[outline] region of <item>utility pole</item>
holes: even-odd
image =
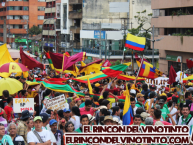
[[[55,54],[56,52],[56,19],[54,23],[55,31]]]
[[[3,32],[3,42],[6,43],[7,43],[7,30],[6,23],[6,19],[4,19]]]
[[[27,44],[27,48],[29,49],[28,38],[28,31],[29,27],[28,29],[29,22],[30,21],[25,19],[21,21],[25,23],[26,21],[27,23],[27,30],[26,28],[27,36],[27,42],[26,40]]]
[[[154,43],[157,41],[161,41],[161,40],[165,38],[163,37],[162,37],[159,39],[155,40],[155,37],[154,32],[155,34],[154,29],[154,24],[153,27],[152,31],[153,35],[153,40],[146,38],[148,40],[152,42],[153,43],[152,54],[152,64],[154,67]]]
[[[108,48],[107,43],[107,33],[106,35],[106,41],[105,54],[105,62],[107,58],[107,46]]]
[[[126,42],[126,27],[125,29],[126,24],[125,26],[126,22],[125,24],[126,19],[124,19],[124,45]],[[122,65],[124,62],[124,58],[125,46],[123,49],[123,54]]]
[[[100,34],[99,43],[99,47],[100,59],[102,59],[102,55],[101,44],[101,21],[100,24]]]

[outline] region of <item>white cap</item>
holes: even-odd
[[[136,90],[132,89],[131,88],[130,93],[135,94],[136,94]]]
[[[36,78],[39,76],[35,75],[33,76]]]
[[[117,117],[113,117],[113,121],[119,124],[119,119]]]
[[[91,115],[92,114],[87,114],[88,118],[90,122],[94,120],[96,118]]]

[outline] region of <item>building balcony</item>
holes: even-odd
[[[157,28],[193,28],[193,15],[182,15],[178,16],[160,16],[157,18],[152,18],[151,23],[152,27],[153,25]]]
[[[43,30],[54,30],[54,27],[43,27]]]
[[[47,5],[46,8],[50,8],[55,7],[55,3],[54,5]]]
[[[56,12],[56,8],[54,7],[50,8],[45,8],[45,13],[55,13]]]
[[[192,44],[189,42],[193,42],[193,36],[173,36],[161,35],[157,35],[159,36],[154,38],[156,39],[160,39],[159,38],[163,37],[165,38],[160,41],[154,43],[154,47],[155,49],[166,50],[173,51],[184,52],[188,52],[192,53]],[[152,48],[152,45],[151,46]]]
[[[69,14],[69,19],[82,19],[82,11],[80,10],[78,11],[70,11]]]
[[[43,35],[55,36],[56,31],[54,30],[43,30]]]
[[[6,6],[29,6],[29,1],[8,1],[7,3],[6,1]]]
[[[48,19],[55,18],[55,16],[44,16],[45,19]]]
[[[70,4],[82,4],[83,0],[70,0],[69,3]]]
[[[160,0],[162,1],[158,0],[152,0],[151,3],[152,10],[153,9],[160,9],[169,8],[188,7],[193,6],[193,1],[189,0]]]
[[[2,11],[1,13],[0,11],[0,16],[6,16],[6,11]]]
[[[75,26],[71,26],[70,29],[71,32],[72,30],[72,33],[80,33],[80,27]]]

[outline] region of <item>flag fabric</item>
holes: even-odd
[[[55,69],[62,69],[63,55],[63,54],[49,52],[51,60],[52,60],[53,65]]]
[[[89,93],[90,94],[94,94],[92,90],[92,87],[90,83],[89,78],[87,78],[88,85]]]
[[[49,52],[45,52],[46,57],[48,60],[49,64],[51,68],[51,69],[55,69],[52,61],[50,56]]]
[[[109,68],[108,68],[102,70],[104,74],[108,75],[110,77],[117,77],[119,75],[131,65],[131,62],[127,63],[126,63],[118,65],[113,66]]]
[[[174,83],[177,76],[177,75],[172,65],[171,65],[169,73],[169,79],[168,84],[173,84]]]
[[[102,65],[102,67],[110,67],[112,64],[108,61],[110,60],[106,60]]]
[[[150,79],[154,79],[160,76],[162,76],[163,73],[157,69],[151,64],[145,61],[143,61],[141,66],[142,67],[138,69],[140,69],[139,72],[138,76],[141,77],[149,78]],[[137,61],[138,66],[140,67],[140,63],[141,62]]]
[[[87,77],[89,79],[90,83],[93,83],[99,81],[103,79],[107,78],[109,77],[102,72],[100,72],[98,73],[93,74],[80,77],[74,78],[70,78],[74,81],[83,83],[87,83]]]
[[[0,66],[6,63],[14,62],[14,61],[11,56],[8,50],[7,45],[8,44],[3,44],[5,45],[0,46]]]
[[[121,74],[116,78],[119,79],[128,81],[132,80],[133,81],[137,78],[132,76],[122,75]],[[145,80],[145,78],[138,77],[137,80],[139,82],[144,82]]]
[[[85,75],[87,75],[91,74],[91,72],[99,73],[101,69],[102,63],[100,63],[104,60],[101,59],[90,63],[86,65],[85,63],[81,62],[81,66],[79,70],[80,73],[83,73],[84,71]]]
[[[133,124],[133,110],[131,106],[130,99],[129,91],[127,85],[126,86],[126,95],[124,107],[123,112],[123,125],[129,125]]]
[[[68,70],[75,70],[75,63],[80,61],[84,60],[86,56],[86,52],[82,52],[78,53],[72,56],[69,56],[69,57],[65,55],[64,56],[62,69],[63,71]]]
[[[189,69],[193,67],[193,61],[188,59],[186,59],[187,66]]]
[[[22,64],[25,65],[28,69],[32,69],[36,67],[41,68],[43,71],[44,67],[43,64],[42,64],[33,58],[27,55],[23,52],[22,48],[20,48],[20,55]]]
[[[140,51],[144,51],[146,40],[146,38],[144,37],[138,37],[133,35],[129,33],[128,32],[126,40],[125,47],[127,47],[134,50]]]

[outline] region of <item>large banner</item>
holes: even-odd
[[[14,113],[20,113],[25,110],[29,110],[29,112],[33,113],[34,111],[34,98],[13,98],[13,109]]]
[[[46,108],[48,109],[55,110],[59,111],[57,110],[62,110],[66,108],[69,108],[69,104],[67,103],[64,95],[61,95],[52,99],[46,100],[44,103],[46,104]]]

